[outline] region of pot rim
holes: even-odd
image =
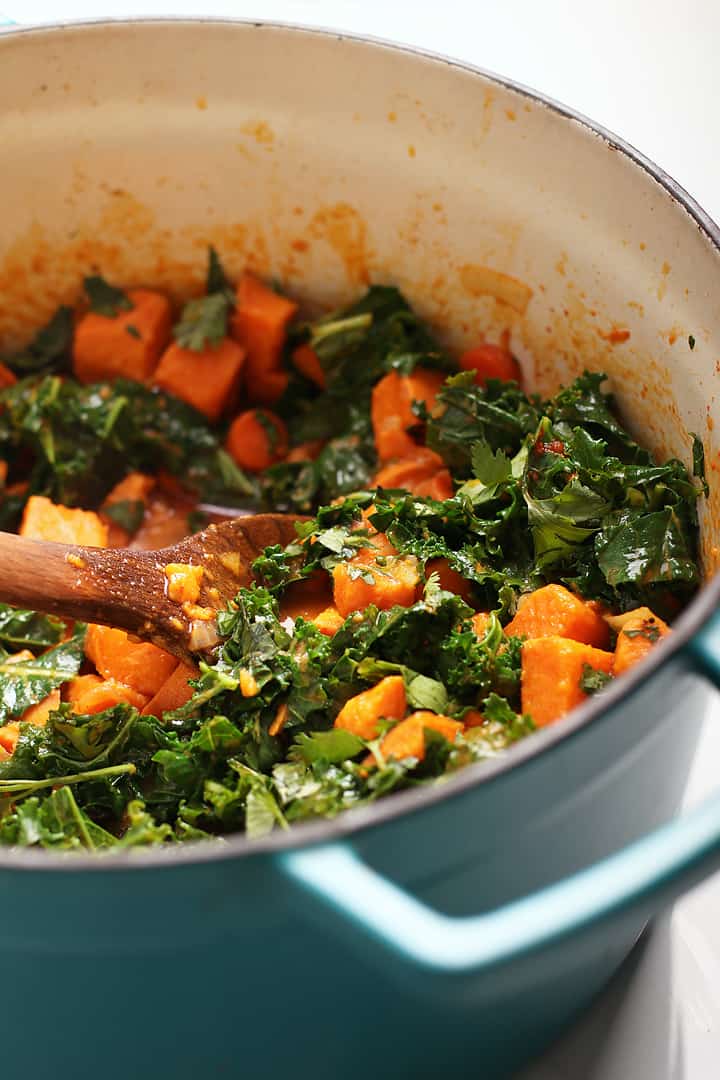
[[[91,871],[147,870],[270,854],[348,839],[406,815],[429,810],[439,802],[461,797],[469,788],[496,780],[512,769],[523,768],[561,743],[579,736],[635,693],[654,676],[658,668],[681,653],[720,605],[720,573],[716,573],[701,589],[673,627],[674,633],[659,643],[644,662],[605,689],[601,697],[590,698],[560,723],[543,729],[506,749],[495,760],[469,765],[441,783],[389,795],[373,805],[341,812],[337,817],[296,825],[286,832],[274,831],[265,838],[251,839],[243,834],[232,834],[217,843],[209,841],[185,842],[161,847],[92,854],[60,853],[30,849],[0,849],[0,870],[43,871]],[[217,16],[132,16],[128,17],[62,20],[29,26],[0,26],[0,45],[19,36],[55,36],[74,30],[170,24],[192,27],[222,25],[313,35],[409,55],[419,61],[442,65],[488,80],[554,112],[625,156],[666,192],[687,214],[720,255],[720,227],[675,179],[625,140],[574,109],[538,91],[472,63],[429,50],[371,35],[271,20]]]

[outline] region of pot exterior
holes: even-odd
[[[508,333],[532,384],[544,391],[584,367],[608,371],[639,435],[659,452],[690,459],[689,429],[703,436],[712,490],[703,522],[703,554],[708,573],[717,565],[720,499],[713,434],[720,412],[713,396],[720,310],[712,288],[720,260],[711,240],[670,193],[612,143],[547,105],[485,76],[400,50],[308,32],[241,24],[152,22],[0,36],[0,136],[7,160],[0,183],[0,346],[23,341],[59,302],[73,302],[84,274],[98,269],[114,282],[158,285],[186,296],[200,285],[206,243],[214,243],[233,276],[245,266],[280,277],[291,293],[326,304],[347,300],[371,281],[395,281],[454,346]],[[175,1077],[307,1074],[322,1078],[379,1076],[501,1075],[551,1038],[601,987],[642,931],[642,918],[626,915],[472,977],[409,978],[292,887],[275,854],[141,867],[38,871],[0,867],[0,964],[14,1020],[2,1030],[3,1061],[8,1076]],[[677,810],[707,698],[704,685],[677,654],[606,714],[513,769],[351,837],[364,861],[449,916],[487,911],[573,873],[670,819]]]
[[[2,971],[18,1016],[42,1017],[42,1041],[32,1045],[33,1076],[40,1080],[65,1074],[93,1078],[101,1061],[104,1077],[155,1077],[159,1064],[178,1079],[209,1075],[282,1077],[299,1064],[321,1078],[403,1075],[428,1077],[476,1064],[478,1076],[502,1075],[548,1042],[602,987],[641,933],[643,921],[631,916],[566,937],[549,948],[473,976],[453,976],[424,982],[378,955],[343,923],[330,920],[283,876],[277,856],[266,854],[244,859],[124,872],[3,873]],[[439,909],[454,915],[481,912],[574,872],[670,818],[677,808],[701,715],[700,684],[694,675],[668,665],[625,706],[528,763],[436,806],[362,833],[356,846],[366,860]],[[30,1027],[19,1022],[3,1034],[3,1057],[19,1071],[27,1059]],[[683,703],[692,718],[679,725],[673,707]]]

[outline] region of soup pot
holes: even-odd
[[[636,941],[648,918],[720,863],[720,796],[684,817],[677,812],[702,717],[720,676],[719,580],[720,462],[712,428],[720,429],[717,364],[720,353],[720,233],[688,195],[632,148],[564,107],[466,65],[383,43],[277,25],[223,21],[149,20],[7,31],[0,36],[0,348],[22,343],[59,303],[75,300],[83,275],[97,269],[115,283],[157,286],[181,297],[200,287],[208,242],[215,245],[232,275],[248,265],[313,306],[348,301],[371,281],[396,283],[452,348],[507,334],[530,386],[546,393],[586,368],[606,371],[631,430],[658,453],[691,460],[691,430],[704,440],[711,492],[702,509],[703,589],[646,662],[556,725],[432,788],[400,793],[373,807],[269,837],[92,858],[10,850],[0,852],[3,1073],[13,1078],[284,1077],[420,1077],[505,1074],[551,1039],[601,988]]]

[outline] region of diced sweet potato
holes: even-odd
[[[335,727],[344,729],[366,740],[375,739],[379,730],[378,724],[381,719],[399,719],[404,716],[406,709],[406,700],[405,685],[402,676],[388,676],[371,688],[352,697],[343,706],[335,720]]]
[[[186,350],[176,343],[171,344],[162,355],[153,380],[157,386],[192,406],[213,421],[217,421],[224,412],[231,407],[235,399],[245,360],[244,349],[229,338],[225,338],[216,346],[207,345],[202,351]]]
[[[618,634],[614,657],[613,672],[617,676],[623,673],[646,656],[656,642],[671,632],[666,623],[652,612],[648,607],[641,607],[626,614],[623,618],[623,624]]]
[[[561,585],[550,584],[521,597],[516,615],[505,628],[507,636],[525,636],[532,639],[548,636],[557,636],[569,638],[597,648],[606,648],[609,642],[609,630],[605,621],[597,611]]]
[[[393,758],[398,761],[408,758],[414,758],[420,761],[424,759],[426,750],[425,739],[425,730],[430,729],[438,732],[452,743],[464,729],[464,724],[441,715],[425,710],[415,712],[397,724],[384,736],[380,745],[383,756],[386,760]],[[369,763],[375,759],[371,754]]]
[[[240,467],[251,472],[260,472],[285,458],[288,450],[288,434],[287,427],[279,416],[267,409],[252,409],[241,413],[232,421],[226,441],[226,449]]]
[[[288,323],[297,310],[297,304],[280,295],[265,285],[251,273],[245,273],[238,282],[236,308],[231,320],[231,334],[245,349],[247,354],[245,377],[246,392],[251,401],[271,405],[281,396],[287,383],[287,374],[282,370],[281,363]]]
[[[453,497],[455,493],[455,489],[449,469],[441,469],[431,477],[418,483],[413,493],[420,497],[429,498],[439,501],[444,501]]]
[[[155,695],[177,665],[177,659],[167,652],[152,644],[144,642],[133,642],[125,631],[90,623],[86,636],[85,653],[103,677],[126,685],[147,698]]]
[[[436,558],[428,561],[425,566],[426,577],[436,573],[441,587],[445,590],[460,596],[469,604],[472,596],[472,588],[471,583],[449,565],[448,560],[444,558]]]
[[[73,711],[81,715],[98,713],[120,704],[129,704],[140,710],[147,704],[148,697],[129,686],[118,682],[112,679],[106,679],[85,688],[83,692],[76,695],[72,701]]]
[[[115,317],[109,317],[90,312],[81,318],[75,330],[73,353],[73,372],[80,382],[111,380],[121,376],[143,382],[151,376],[171,335],[171,310],[169,300],[161,294],[149,290],[135,289],[126,293],[134,306],[131,310],[119,312]]]
[[[368,540],[369,546],[360,550],[356,556],[346,562],[340,563],[333,569],[333,593],[335,605],[341,616],[345,617],[352,611],[363,610],[371,604],[383,610],[396,606],[411,606],[416,600],[420,579],[418,560],[412,556],[398,556],[383,534],[377,534]]]
[[[410,375],[404,376],[394,371],[383,377],[372,390],[371,416],[376,447],[380,461],[385,462],[415,454],[418,445],[408,432],[420,422],[412,410],[412,402],[423,401],[429,410],[434,406],[437,394],[443,384],[445,377],[441,372],[418,368]]]
[[[547,636],[526,641],[522,648],[521,675],[521,697],[523,713],[529,713],[538,727],[552,724],[587,698],[580,685],[585,665],[595,670],[610,674],[613,666],[613,654],[565,637]]]
[[[328,606],[312,618],[312,621],[319,631],[328,637],[332,637],[344,625],[344,620],[335,606]]]
[[[522,378],[520,366],[515,358],[509,350],[503,346],[485,343],[467,351],[459,357],[459,367],[463,370],[473,370],[475,374],[475,382],[481,386],[485,386],[488,379],[498,379],[502,381],[516,380],[520,384]]]
[[[321,389],[325,389],[326,383],[325,374],[318,356],[314,349],[309,344],[304,344],[297,347],[292,354],[292,361],[297,370],[306,378],[314,383]]]
[[[172,673],[142,710],[144,714],[161,717],[166,712],[171,711],[184,705],[190,698],[195,690],[188,685],[188,680],[197,678],[199,674],[198,670],[180,662]]]
[[[130,503],[141,504],[145,507],[156,484],[155,477],[136,471],[127,474],[124,478],[115,485],[105,498],[100,510],[101,517],[105,520],[108,526],[108,547],[126,547],[132,536],[126,529],[104,513],[108,508],[119,503]]]
[[[323,570],[317,570],[310,577],[303,580],[291,583],[284,591],[280,604],[281,619],[289,618],[296,619],[301,617],[307,620],[312,620],[332,603],[331,583],[327,573]]]
[[[39,726],[45,726],[50,713],[59,707],[61,697],[60,690],[56,689],[40,702],[25,709],[20,718],[22,722],[30,723]]]
[[[107,547],[108,527],[95,512],[67,507],[54,503],[46,497],[34,495],[29,498],[24,511],[19,531],[20,535],[32,539],[87,546]]]
[[[0,751],[4,752],[2,756],[6,756],[10,755],[14,752],[19,736],[20,729],[18,721],[12,721],[0,726]]]
[[[486,632],[490,621],[490,614],[485,612],[477,612],[471,619],[472,628],[476,636],[480,639],[484,638]]]

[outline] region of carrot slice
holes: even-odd
[[[378,733],[378,723],[380,719],[400,719],[406,711],[406,702],[405,685],[402,676],[388,676],[371,688],[352,697],[343,706],[335,720],[334,726],[348,731],[364,739],[374,739]]]
[[[21,536],[32,539],[88,546],[107,547],[108,527],[95,512],[66,507],[55,503],[46,497],[34,495],[29,498],[25,507],[19,532]]]
[[[485,343],[463,353],[459,359],[459,367],[463,370],[474,370],[476,384],[484,387],[490,378],[506,381],[514,380],[521,384],[522,374],[518,362],[509,350],[499,345]]]
[[[586,665],[595,670],[610,674],[613,667],[613,654],[568,638],[556,636],[547,636],[526,641],[522,648],[521,673],[521,700],[523,713],[529,713],[536,725],[540,727],[552,724],[586,699],[586,695],[581,688],[580,683]]]
[[[232,404],[239,384],[245,361],[245,353],[242,347],[228,337],[215,346],[208,346],[202,351],[187,350],[174,342],[163,354],[154,376],[154,381],[157,386],[189,404],[204,414],[212,421],[216,421]]]
[[[130,311],[121,311],[113,318],[89,312],[80,319],[75,330],[73,353],[73,372],[80,382],[90,382],[121,377],[143,381],[151,376],[171,333],[171,310],[169,300],[161,294],[150,290],[135,289],[126,293],[134,306]]]
[[[239,414],[231,423],[225,447],[240,467],[252,472],[259,472],[284,459],[288,450],[288,433],[284,422],[274,413],[266,409],[252,409]]]

